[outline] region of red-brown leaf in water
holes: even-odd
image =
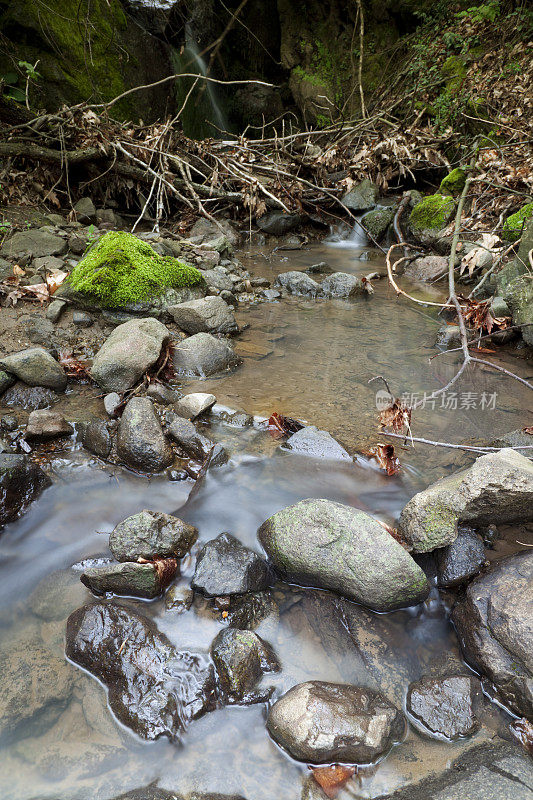
[[[381,468],[390,476],[395,474],[400,471],[401,466],[399,458],[395,454],[394,446],[390,444],[379,443],[375,446],[370,448],[365,454],[376,459]]]
[[[356,767],[348,767],[340,765],[333,765],[325,767],[317,767],[312,769],[314,779],[322,789],[328,798],[335,798],[340,790],[354,774],[356,771]]]
[[[524,718],[516,720],[510,724],[510,729],[513,734],[529,753],[533,756],[533,724]]]
[[[525,433],[531,435],[533,435],[533,426],[527,426],[522,429],[522,431]]]
[[[380,423],[381,428],[391,427],[394,432],[400,432],[405,426],[408,430],[410,428],[412,408],[402,403],[399,398],[395,398],[392,404],[381,411],[379,415]]]
[[[268,421],[269,432],[273,438],[278,438],[292,434],[302,429],[305,426],[297,420],[289,417],[284,416],[274,411]]]
[[[87,364],[74,356],[71,350],[64,350],[59,351],[58,360],[60,364],[66,372],[68,377],[86,379],[90,379],[90,376]]]

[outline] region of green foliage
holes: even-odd
[[[161,256],[148,244],[131,234],[123,232],[109,232],[91,246],[84,257],[76,266],[67,280],[74,290],[87,296],[96,304],[111,307],[118,307],[133,303],[146,301],[158,296],[167,288],[178,288],[203,284],[203,277],[198,270],[171,257]]]
[[[419,203],[413,209],[409,218],[409,223],[412,229],[416,231],[429,230],[439,230],[445,227],[454,212],[455,206],[453,198],[448,195],[439,194],[435,194],[425,198]]]
[[[527,221],[533,217],[533,202],[527,204],[506,219],[503,228],[503,238],[511,242],[518,240],[521,237],[523,229]]]
[[[20,76],[13,72],[10,72],[0,75],[0,88],[3,95],[10,98],[19,103],[25,103],[26,95],[25,89],[18,85]],[[33,81],[41,77],[40,73],[36,71],[37,64],[33,65],[26,61],[19,60],[18,65],[22,72],[24,81],[32,80]]]
[[[501,12],[500,4],[499,0],[487,0],[486,3],[476,6],[471,6],[465,11],[458,12],[455,16],[459,19],[463,19],[475,23],[486,22],[484,21],[493,22],[500,16]]]

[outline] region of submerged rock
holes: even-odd
[[[423,602],[429,592],[429,586],[422,570],[399,543],[374,519],[357,509],[324,499],[307,499],[277,512],[259,527],[258,537],[277,571],[283,579],[306,586],[330,589],[377,611],[387,611]]]
[[[483,697],[479,680],[475,677],[462,675],[454,675],[443,678],[423,678],[409,686],[406,704],[407,710],[428,732],[452,740],[471,735],[477,731],[480,726],[478,715],[481,709]]]
[[[249,703],[265,701],[271,693],[271,689],[262,692],[253,690],[263,674],[279,671],[280,667],[279,663],[271,647],[252,631],[233,628],[228,628],[218,633],[211,646],[211,654],[217,673],[220,686],[224,700],[230,703]]]
[[[2,453],[0,459],[0,527],[12,521],[22,514],[33,500],[37,498],[44,489],[51,485],[51,481],[39,466],[29,460],[27,456],[19,454],[8,454]]]
[[[238,329],[233,310],[220,296],[209,296],[204,298],[187,302],[172,306],[168,310],[177,325],[184,331],[190,334],[195,334],[200,332],[219,333],[235,333]]]
[[[59,396],[52,390],[48,388],[37,386],[29,386],[21,381],[18,381],[5,391],[2,397],[2,405],[11,406],[22,408],[29,411],[49,407],[54,403],[59,400]]]
[[[475,670],[488,677],[496,687],[503,702],[519,715],[531,719],[533,714],[533,552],[523,552],[497,562],[490,572],[474,580],[467,588],[465,597],[455,605],[452,616],[465,659]]]
[[[267,728],[272,737],[295,758],[308,763],[319,764],[333,762],[364,764],[374,761],[388,751],[392,745],[402,739],[405,729],[405,720],[402,713],[381,694],[370,690],[346,684],[337,684],[320,681],[309,681],[293,687],[271,707],[267,720]]]
[[[241,544],[238,539],[227,533],[222,533],[217,538],[206,543],[200,551],[197,559],[195,572],[192,582],[193,588],[210,597],[223,596],[263,591],[273,582],[271,572],[266,562],[257,553]]]
[[[69,658],[90,672],[107,686],[109,705],[119,720],[145,739],[156,739],[162,735],[174,740],[179,738],[191,720],[212,709],[215,704],[215,687],[213,667],[203,655],[175,649],[165,637],[157,631],[149,620],[129,610],[110,603],[97,603],[79,608],[67,620],[66,653]]]
[[[217,339],[212,334],[202,332],[189,337],[173,349],[173,365],[176,373],[204,378],[229,369],[239,364],[242,360],[235,353],[231,345],[225,339]]]
[[[437,579],[439,588],[446,588],[460,585],[478,573],[485,562],[486,557],[483,541],[479,535],[472,529],[463,526],[458,529],[458,536],[452,544],[436,551]]]
[[[174,516],[160,512],[155,512],[146,509],[125,519],[116,526],[109,537],[109,547],[115,559],[120,562],[135,561],[140,558],[148,559],[155,558],[182,558],[197,540],[198,532],[195,527],[186,523]]]
[[[449,545],[457,538],[457,522],[480,524],[497,524],[517,521],[524,522],[533,520],[533,464],[525,457],[508,447],[497,452],[481,456],[470,467],[438,481],[413,497],[402,510],[399,520],[399,530],[403,538],[415,552],[426,552]]]
[[[294,270],[285,273],[279,274],[274,283],[274,287],[284,288],[289,294],[316,297],[320,295],[322,291],[319,284],[303,272]]]
[[[10,355],[0,359],[0,369],[17,377],[27,385],[45,387],[59,391],[64,391],[67,385],[67,376],[64,370],[48,351],[41,347],[34,347]]]
[[[216,403],[216,398],[213,394],[197,392],[185,395],[175,403],[174,408],[178,415],[188,420],[193,420],[210,409]]]
[[[349,297],[364,293],[364,288],[361,279],[354,275],[348,273],[336,272],[326,277],[322,282],[321,287],[322,294],[326,297],[336,298]]]
[[[128,403],[124,411],[119,424],[117,443],[117,453],[127,466],[146,472],[160,472],[171,464],[173,460],[172,450],[164,434],[150,399],[145,397],[133,397]]]
[[[151,599],[159,596],[166,587],[168,581],[163,581],[160,573],[153,563],[126,562],[118,563],[110,563],[86,568],[80,578],[81,582],[96,594],[104,594],[108,593]]]
[[[163,346],[170,338],[169,331],[162,323],[150,317],[128,321],[115,328],[95,356],[91,370],[91,375],[105,393],[123,392],[135,385],[149,368],[158,360]]]
[[[316,458],[347,461],[354,461],[348,453],[327,431],[320,430],[314,426],[306,426],[290,436],[286,442],[280,445],[280,451],[288,451],[295,454]]]
[[[74,429],[71,424],[66,421],[62,415],[58,412],[50,410],[35,410],[30,413],[25,433],[25,437],[28,441],[35,440],[40,441],[60,437],[73,435]]]

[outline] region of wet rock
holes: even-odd
[[[180,400],[175,403],[174,408],[177,414],[187,420],[193,420],[210,409],[216,403],[216,398],[213,394],[205,393],[192,393],[182,397]]]
[[[30,230],[19,231],[5,241],[0,249],[0,255],[10,258],[15,258],[26,254],[30,254],[35,258],[56,255],[63,255],[67,250],[67,245],[64,239],[47,231],[35,229]]]
[[[87,197],[84,197],[77,201],[73,208],[76,213],[76,219],[83,223],[90,222],[96,222],[96,209],[91,198]]]
[[[123,562],[118,564],[110,563],[86,568],[80,577],[81,582],[96,594],[102,594],[111,593],[117,595],[124,595],[149,599],[157,597],[162,593],[166,585],[161,579],[158,571],[154,565],[135,562]]]
[[[257,226],[266,233],[276,236],[282,236],[291,231],[300,227],[303,221],[301,214],[289,214],[279,211],[273,211],[265,214],[256,220]]]
[[[155,402],[165,405],[170,405],[178,401],[179,397],[178,393],[174,390],[160,383],[154,383],[154,382],[149,385],[147,392],[148,397]]]
[[[99,458],[106,460],[111,452],[112,444],[112,438],[106,422],[102,420],[98,420],[87,423],[78,425],[78,429],[81,435],[81,441],[84,447]]]
[[[523,455],[526,456],[531,455],[531,451],[529,448],[533,444],[533,440],[531,434],[527,434],[521,429],[517,429],[503,434],[491,442],[491,446],[503,448],[509,447],[515,449]]]
[[[32,315],[26,322],[25,326],[26,335],[31,343],[45,347],[50,346],[51,341],[54,331],[54,327],[51,321],[34,315]]]
[[[133,397],[128,403],[121,417],[118,430],[117,445],[117,453],[127,466],[146,472],[160,472],[171,464],[173,460],[172,450],[164,434],[150,399],[145,397]]]
[[[190,588],[185,587],[171,586],[165,594],[165,608],[176,613],[183,613],[189,610],[192,606],[194,599],[194,593]]]
[[[187,419],[176,415],[172,415],[167,428],[167,435],[178,444],[185,453],[192,458],[198,461],[204,461],[213,447],[213,441],[199,433],[192,422]]]
[[[309,681],[293,687],[271,707],[267,720],[267,728],[273,739],[298,760],[316,764],[335,762],[362,764],[374,761],[388,751],[392,745],[403,737],[405,729],[405,720],[402,714],[380,693],[350,685],[329,683],[321,681]]]
[[[79,609],[70,616],[67,624],[66,647],[67,656],[94,675],[108,687],[108,699],[110,707],[120,721],[145,739],[155,739],[164,735],[177,740],[191,720],[214,708],[215,692],[213,669],[205,656],[175,649],[165,637],[159,633],[148,619],[113,604],[97,603]]]
[[[452,544],[436,551],[437,579],[439,588],[445,588],[457,586],[465,582],[478,573],[485,562],[486,557],[483,541],[473,529],[462,526],[458,530],[458,536]]]
[[[162,323],[149,317],[129,321],[115,328],[94,358],[91,373],[93,377],[104,392],[123,392],[135,385],[149,368],[158,360],[163,346],[170,338],[169,331]]]
[[[453,675],[442,678],[425,677],[409,686],[406,705],[408,711],[428,732],[452,740],[472,735],[481,726],[478,717],[482,703],[482,695],[481,686],[477,678],[461,675]]]
[[[246,630],[253,630],[269,618],[277,622],[279,619],[279,607],[270,591],[263,591],[255,593],[249,593],[242,595],[233,595],[231,598],[230,607],[225,620],[230,627]]]
[[[368,179],[363,179],[357,186],[353,188],[346,194],[342,197],[342,202],[346,207],[352,211],[362,211],[374,208],[377,202],[379,195],[378,187]]]
[[[174,792],[161,789],[152,784],[148,786],[130,791],[115,797],[113,800],[186,800],[183,795]]]
[[[256,553],[243,545],[229,533],[222,533],[217,538],[206,543],[200,551],[197,558],[195,573],[192,582],[192,587],[210,597],[224,596],[252,592],[258,592],[268,587],[272,581],[272,575],[266,562]]]
[[[352,457],[346,451],[327,431],[318,430],[315,426],[306,426],[289,437],[287,441],[280,446],[280,451],[289,451],[292,453],[308,457],[334,460],[353,461]]]
[[[10,432],[15,431],[18,427],[18,422],[16,417],[12,415],[5,415],[0,418],[0,429]]]
[[[46,311],[46,318],[53,323],[57,323],[68,304],[62,300],[53,300],[49,305]]]
[[[219,467],[225,465],[229,460],[228,454],[223,446],[219,443],[215,443],[211,449],[208,456],[201,469],[200,474],[205,474],[209,469]]]
[[[365,214],[361,221],[364,226],[375,240],[379,241],[384,237],[387,230],[393,221],[395,213],[395,209],[391,207],[377,208]]]
[[[225,424],[231,427],[239,428],[243,428],[252,426],[254,422],[253,415],[246,413],[245,411],[239,410],[227,416],[225,420]]]
[[[235,308],[238,306],[238,301],[236,297],[231,290],[220,290],[220,296],[226,303]]]
[[[31,387],[22,382],[17,382],[5,391],[2,397],[2,404],[8,406],[15,406],[30,411],[48,407],[59,400],[58,395],[50,389],[42,387]]]
[[[88,241],[87,235],[80,232],[70,234],[68,241],[68,247],[71,252],[76,255],[82,255],[85,251],[87,247]]]
[[[274,289],[266,289],[261,292],[261,296],[268,301],[272,301],[281,298],[281,291]]]
[[[25,433],[25,438],[29,441],[40,441],[60,437],[73,435],[74,429],[64,418],[59,412],[48,410],[35,410],[30,413]]]
[[[426,552],[451,544],[457,536],[457,523],[497,524],[517,521],[524,522],[533,520],[533,465],[528,459],[508,447],[497,452],[481,456],[468,468],[438,481],[413,497],[402,510],[399,521],[399,529],[402,536],[415,552]]]
[[[218,339],[207,333],[198,333],[186,339],[173,350],[173,365],[177,373],[191,376],[206,377],[229,369],[241,363],[241,359],[236,355],[232,347],[226,340]]]
[[[50,388],[59,391],[64,391],[67,385],[67,377],[65,372],[58,362],[43,347],[34,347],[10,355],[0,359],[0,368],[17,377],[29,386],[38,386]]]
[[[116,416],[118,408],[121,404],[121,399],[120,395],[116,392],[111,392],[104,397],[104,407],[107,414],[111,417]]]
[[[328,276],[322,281],[321,290],[324,296],[333,298],[338,297],[352,297],[359,294],[363,294],[364,288],[361,279],[354,275],[340,272],[336,272]]]
[[[26,455],[12,454],[0,454],[0,526],[14,520],[25,511],[31,502],[38,497],[43,490],[51,485],[51,481],[41,468],[29,460]]]
[[[303,272],[293,270],[285,273],[279,274],[274,283],[274,287],[284,288],[290,294],[316,297],[321,294],[321,286],[315,281]]]
[[[503,702],[519,715],[528,718],[533,717],[533,628],[531,622],[533,618],[533,552],[523,552],[497,562],[490,572],[472,581],[467,588],[465,597],[453,608],[452,619],[456,627],[464,657],[473,668],[490,679],[496,687]]]
[[[306,273],[311,275],[316,274],[321,274],[326,275],[333,274],[333,269],[325,262],[320,262],[308,267],[305,271]]]
[[[139,513],[126,518],[115,527],[109,538],[109,547],[115,559],[120,562],[127,561],[135,561],[141,558],[147,559],[156,558],[182,558],[197,540],[198,532],[195,527],[172,515],[145,509]]]
[[[11,386],[15,383],[15,378],[10,374],[0,370],[0,396]]]
[[[202,274],[209,290],[210,291],[218,292],[227,291],[231,292],[234,284],[231,278],[226,272],[218,268],[204,270]]]
[[[0,695],[0,738],[16,736],[34,736],[44,732],[57,720],[65,707],[72,691],[72,678],[71,669],[62,658],[58,658],[45,648],[38,645],[25,642],[9,649],[0,651],[0,673],[2,677],[2,691]]]
[[[429,593],[429,586],[423,572],[402,546],[375,520],[363,512],[342,504],[323,499],[307,499],[277,512],[263,523],[258,532],[259,539],[282,579],[308,586],[330,589],[377,611],[385,611],[416,604],[423,601]]]
[[[410,280],[417,281],[430,282],[447,274],[448,270],[448,260],[445,256],[431,255],[417,258],[408,265],[404,271],[404,276]]]
[[[181,329],[190,334],[195,334],[200,332],[217,333],[223,333],[227,334],[236,332],[238,328],[232,308],[220,297],[216,296],[210,296],[173,306],[168,309],[175,322]]]
[[[444,325],[438,329],[436,341],[437,346],[448,349],[462,346],[461,345],[461,336],[460,327],[457,325]]]
[[[271,693],[272,689],[261,692],[254,691],[257,683],[265,673],[279,671],[280,665],[271,647],[252,631],[227,628],[219,633],[215,638],[211,646],[211,655],[216,669],[221,692],[226,703],[248,703],[265,701]]]
[[[79,328],[85,328],[93,326],[93,319],[89,313],[82,311],[74,311],[72,319],[74,325]]]

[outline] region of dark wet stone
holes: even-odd
[[[299,214],[289,214],[279,211],[271,211],[256,220],[257,226],[266,233],[276,236],[282,236],[291,231],[300,227],[304,218]]]
[[[176,613],[183,613],[189,610],[192,606],[194,598],[194,593],[190,588],[185,587],[171,586],[165,595],[165,608]]]
[[[158,571],[154,565],[135,562],[123,562],[121,563],[109,563],[104,565],[86,568],[80,578],[83,584],[89,588],[96,594],[104,594],[108,593],[151,599],[159,596],[165,588],[161,581]]]
[[[30,411],[49,407],[59,399],[58,395],[49,388],[41,387],[31,387],[20,381],[6,390],[2,397],[2,405],[18,407]]]
[[[423,678],[409,686],[406,703],[407,709],[412,715],[428,732],[452,740],[471,735],[477,731],[480,726],[478,717],[482,704],[482,694],[480,682],[477,678],[463,675],[454,675],[443,678]]]
[[[243,545],[229,533],[222,533],[217,538],[206,543],[200,551],[197,559],[195,572],[192,582],[192,587],[210,597],[214,597],[260,591],[268,587],[272,580],[271,573],[267,564],[258,554]]]
[[[271,647],[252,631],[228,628],[219,633],[215,638],[211,646],[211,655],[214,662],[223,699],[229,703],[243,703],[264,702],[270,695],[272,690],[255,691],[256,685],[264,674],[279,671],[280,665]]]
[[[59,363],[52,357],[48,351],[41,347],[34,347],[10,355],[0,359],[0,368],[14,375],[30,386],[42,386],[63,392],[67,385],[67,375]]]
[[[279,616],[279,608],[270,591],[255,593],[248,593],[244,595],[238,595],[232,596],[230,606],[226,620],[227,624],[231,627],[247,630],[252,630],[259,626],[263,621],[272,616],[277,619]]]
[[[400,544],[374,519],[360,510],[325,499],[307,499],[279,511],[266,520],[259,529],[258,536],[272,563],[282,579],[303,585],[330,589],[377,611],[385,611],[416,604],[423,601],[429,593],[429,585],[422,570]]]
[[[0,396],[10,387],[15,383],[15,378],[10,374],[1,370],[0,371]]]
[[[66,650],[67,656],[107,685],[109,705],[119,720],[145,739],[154,739],[166,735],[173,740],[179,738],[191,720],[214,708],[215,702],[215,688],[213,667],[204,655],[175,649],[149,620],[129,610],[110,603],[97,603],[77,609],[67,621]]]
[[[105,460],[109,456],[112,446],[112,438],[106,422],[102,420],[98,420],[78,425],[78,429],[80,433],[83,446],[92,453]]]
[[[74,428],[64,418],[58,411],[40,409],[42,410],[35,410],[30,413],[25,433],[25,438],[29,441],[40,441],[55,438],[69,436],[74,432]]]
[[[122,415],[119,425],[117,443],[117,453],[127,466],[146,472],[159,472],[170,465],[173,460],[173,455],[170,445],[165,437],[151,400],[145,397],[133,397],[128,403]]]
[[[523,552],[497,562],[488,573],[475,579],[469,584],[464,597],[453,609],[452,616],[465,659],[476,671],[489,677],[498,691],[502,701],[516,713],[527,718],[533,717],[533,578],[533,552]]]
[[[240,428],[244,428],[253,425],[254,420],[253,415],[249,414],[244,411],[236,411],[233,413],[228,415],[225,420],[225,424],[226,424],[232,427]]]
[[[348,453],[327,431],[320,430],[314,426],[306,426],[290,436],[288,440],[280,446],[280,451],[289,451],[295,454],[316,458],[335,460],[354,461]]]
[[[14,520],[24,512],[32,501],[38,497],[42,490],[51,485],[51,481],[41,468],[29,460],[27,456],[16,454],[0,454],[0,526]]]
[[[457,586],[465,582],[479,572],[486,559],[483,541],[474,530],[466,527],[459,527],[457,539],[450,545],[435,551],[436,558],[438,587],[445,588]]]
[[[2,690],[0,694],[0,738],[18,735],[23,731],[23,735],[28,736],[40,735],[55,723],[67,704],[72,688],[72,672],[65,660],[57,657],[44,647],[26,642],[0,652],[0,673],[2,677]]]
[[[93,326],[93,319],[91,315],[84,311],[80,311],[78,310],[73,312],[72,322],[75,326],[81,328],[87,328]]]
[[[187,800],[183,795],[161,789],[153,785],[151,785],[146,787],[135,789],[115,797],[113,800]]]
[[[189,456],[194,459],[201,462],[207,457],[213,446],[213,441],[199,433],[192,422],[175,414],[171,415],[167,429],[167,435],[178,444],[183,451]]]
[[[337,684],[320,681],[309,681],[295,686],[280,698],[270,709],[267,720],[267,728],[273,739],[298,760],[316,764],[335,762],[362,764],[374,761],[388,751],[392,745],[402,739],[405,731],[405,719],[402,713],[381,694],[370,690],[346,684]]]
[[[66,301],[57,299],[52,301],[49,305],[46,311],[46,318],[53,323],[57,323],[61,316],[67,305]]]
[[[155,402],[165,405],[170,405],[178,401],[179,397],[178,393],[174,390],[160,383],[156,383],[152,382],[148,388],[147,392],[147,396]]]
[[[146,509],[125,519],[116,526],[109,537],[109,547],[115,559],[120,562],[125,561],[135,561],[140,558],[148,559],[155,558],[182,558],[197,540],[198,532],[196,528],[171,515]]]

